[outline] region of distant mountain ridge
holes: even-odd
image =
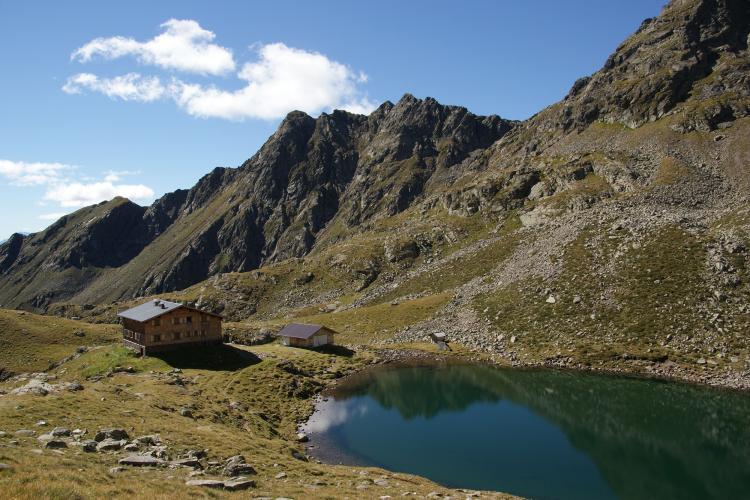
[[[441,209],[447,217],[476,217],[488,223],[511,213],[533,211],[543,199],[573,192],[568,210],[583,209],[622,193],[639,193],[673,206],[717,206],[749,193],[739,148],[734,162],[719,164],[696,149],[677,154],[672,138],[652,136],[647,149],[621,145],[620,127],[636,130],[650,123],[664,123],[671,134],[709,133],[736,124],[750,113],[749,2],[737,0],[675,0],[655,19],[646,20],[634,35],[621,44],[599,72],[576,82],[566,98],[523,122],[474,115],[464,108],[406,95],[396,103],[386,102],[367,117],[338,110],[315,119],[299,111],[291,112],[257,153],[237,168],[215,168],[190,189],[168,193],[147,208],[119,198],[80,210],[62,218],[43,231],[29,236],[15,235],[0,245],[0,305],[43,310],[54,302],[99,303],[183,289],[222,273],[251,271],[262,266],[332,248],[403,213],[413,217]],[[691,172],[681,184],[665,189],[650,186],[667,155]],[[585,197],[579,192],[584,178],[587,183]],[[362,271],[376,276],[380,271]]]

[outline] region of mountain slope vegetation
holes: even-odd
[[[417,342],[438,329],[460,343],[512,362],[611,367],[627,364],[669,375],[678,365],[730,385],[744,384],[748,351],[748,209],[750,149],[750,5],[744,0],[674,0],[621,44],[598,72],[577,81],[564,99],[522,122],[473,115],[467,109],[406,95],[396,103],[386,102],[368,117],[339,111],[315,118],[292,111],[261,149],[238,168],[216,168],[190,189],[167,194],[148,208],[120,199],[81,209],[37,234],[13,237],[0,246],[0,305],[113,322],[116,309],[153,294],[196,303],[222,313],[241,330],[276,327],[291,318],[330,323],[352,342]]]

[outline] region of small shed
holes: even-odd
[[[283,345],[310,348],[333,344],[335,332],[331,329],[321,325],[291,323],[283,328],[278,334],[282,341]]]

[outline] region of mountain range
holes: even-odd
[[[15,234],[0,246],[0,306],[112,318],[107,305],[158,294],[198,302],[237,320],[264,320],[338,312],[352,328],[354,311],[365,317],[377,310],[409,306],[408,319],[394,322],[383,341],[420,339],[427,330],[444,329],[470,346],[516,358],[598,360],[626,356],[649,360],[663,358],[721,363],[741,358],[747,346],[741,333],[749,327],[747,250],[750,143],[750,4],[745,0],[672,0],[658,17],[645,20],[595,74],[576,80],[566,97],[523,122],[473,114],[468,109],[406,94],[397,103],[385,102],[367,117],[338,110],[315,117],[291,111],[259,151],[237,168],[215,168],[190,189],[173,191],[145,208],[121,197],[76,211],[34,235]],[[637,337],[637,353],[627,351]]]

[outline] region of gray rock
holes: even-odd
[[[160,435],[143,435],[145,436],[140,436],[135,439],[138,443],[149,446],[155,446],[161,444]]]
[[[97,447],[97,451],[115,451],[119,450],[126,444],[126,440],[117,440],[108,438],[98,443]]]
[[[235,480],[224,481],[224,489],[231,491],[236,491],[254,488],[256,484],[255,481],[246,479],[233,479]]]
[[[94,438],[96,441],[100,442],[106,439],[118,440],[128,440],[129,436],[127,432],[123,429],[119,428],[110,428],[108,429],[102,429],[98,431]]]
[[[234,455],[236,456],[229,457],[225,462],[226,465],[241,463],[246,463],[246,458],[242,455]]]
[[[210,480],[202,479],[200,480],[190,480],[185,483],[188,486],[193,486],[209,488],[220,489],[224,489],[224,482],[219,480]]]
[[[26,429],[20,429],[15,432],[15,435],[17,436],[28,437],[33,436],[37,433],[35,431]]]
[[[280,472],[274,476],[276,480],[277,479],[283,479],[287,477],[287,474],[284,472]]]
[[[297,442],[303,443],[309,441],[309,439],[308,435],[302,432],[301,432],[297,434],[296,437]]]
[[[171,464],[176,466],[196,468],[202,468],[200,461],[196,458],[183,458],[185,459],[180,459],[172,461]]]
[[[11,468],[8,464],[2,463],[0,463],[0,471],[7,470],[11,469]]]
[[[576,295],[575,297],[574,295],[573,302],[574,304],[578,304],[581,303],[582,300],[580,296]]]
[[[51,435],[57,437],[66,436],[70,436],[72,432],[68,429],[63,427],[56,427],[51,431]]]
[[[233,463],[228,465],[224,468],[223,473],[226,476],[234,477],[235,476],[245,475],[256,474],[256,470],[249,464],[245,463]]]
[[[118,463],[121,465],[126,465],[138,467],[156,467],[165,465],[167,463],[165,461],[154,457],[143,455],[131,455],[126,457],[119,460]]]
[[[192,418],[193,416],[192,410],[191,410],[188,408],[182,408],[180,411],[180,415],[184,417],[187,417]]]
[[[82,442],[82,448],[84,452],[93,452],[97,451],[97,447],[98,443],[94,440],[86,440]]]
[[[68,446],[66,442],[62,440],[53,439],[46,442],[44,447],[48,449],[54,449],[67,448]]]
[[[123,467],[115,466],[117,467],[111,467],[108,471],[110,475],[118,474],[119,473],[126,471],[127,469]]]
[[[136,443],[128,443],[122,448],[126,451],[131,451],[131,452],[140,450],[139,449],[139,445]]]

